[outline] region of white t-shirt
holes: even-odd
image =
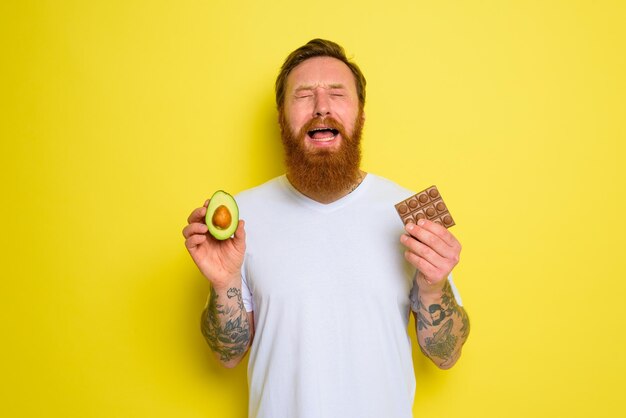
[[[408,330],[410,294],[416,269],[405,261],[399,239],[404,230],[393,204],[411,196],[412,192],[378,176],[368,174],[359,187],[343,198],[330,204],[322,204],[300,194],[283,175],[236,196],[241,218],[246,221],[247,246],[242,273],[242,292],[246,309],[255,313],[255,335],[250,351],[248,370],[249,418],[411,418],[415,383]]]

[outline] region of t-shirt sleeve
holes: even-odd
[[[452,274],[450,273],[448,277],[448,280],[450,284],[453,294],[458,305],[462,307],[463,305],[461,297],[453,281]]]
[[[244,259],[244,263],[241,270],[242,284],[241,288],[242,292],[242,297],[245,309],[248,312],[254,311],[254,304],[253,300],[252,293],[249,288],[247,281],[246,268],[246,263]]]

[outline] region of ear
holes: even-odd
[[[279,124],[280,125],[282,126],[285,121],[284,120],[284,109],[281,107],[277,112],[277,120]]]
[[[284,118],[285,114],[284,113],[283,108],[279,109],[278,108],[277,116],[277,120],[281,133],[284,133],[284,129],[286,129],[286,121]]]

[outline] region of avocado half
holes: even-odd
[[[231,195],[219,189],[211,198],[206,213],[206,224],[211,235],[219,240],[225,240],[231,237],[237,229],[239,218],[239,210],[235,200]]]

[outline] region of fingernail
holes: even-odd
[[[406,230],[410,231],[413,230],[415,225],[411,222],[406,225]]]
[[[418,219],[418,224],[419,226],[423,226],[425,222],[424,219],[420,219],[419,221]]]

